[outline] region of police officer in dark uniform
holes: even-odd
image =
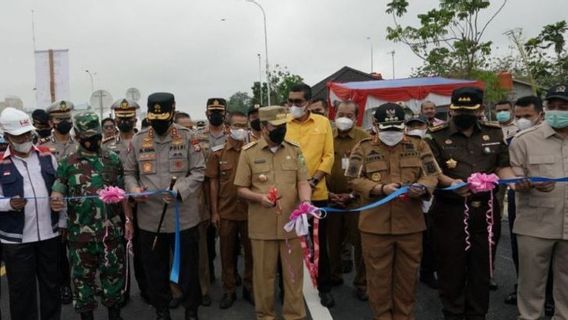
[[[488,236],[486,215],[491,197],[489,192],[472,194],[466,186],[451,192],[438,190],[435,194],[434,201],[430,212],[433,216],[435,241],[438,257],[439,289],[445,320],[461,319],[474,320],[484,319],[489,307],[489,290],[490,274]],[[483,91],[473,87],[466,87],[453,90],[450,108],[451,121],[445,124],[430,129],[431,135],[429,142],[433,153],[443,172],[439,179],[439,185],[444,187],[464,182],[473,173],[495,173],[502,178],[509,178],[514,176],[510,166],[507,145],[505,144],[502,131],[498,124],[479,121],[482,111]],[[472,247],[466,252],[466,235],[464,225],[464,200],[469,208],[469,241]],[[493,204],[494,216],[494,234],[500,229],[499,208],[495,200]]]

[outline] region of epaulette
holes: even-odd
[[[257,144],[257,141],[253,141],[249,143],[242,147],[242,150],[246,150],[252,147]]]
[[[429,127],[428,130],[433,133],[434,132],[440,131],[448,127],[448,123],[445,123],[437,126]]]
[[[514,135],[514,138],[517,138],[530,132],[535,131],[538,127],[538,125],[531,127],[524,130],[522,130],[518,132]]]
[[[285,142],[291,145],[301,148],[301,147],[297,142],[288,140],[284,140]]]
[[[225,147],[225,144],[221,144],[210,148],[211,151],[214,152],[221,150]]]
[[[495,128],[501,128],[501,126],[498,122],[488,121],[480,121],[480,124],[484,126]]]

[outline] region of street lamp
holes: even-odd
[[[391,50],[393,51],[388,52],[392,57],[392,79],[395,79],[395,50]]]
[[[88,70],[85,70],[85,72],[89,75],[91,84],[91,93],[95,92],[94,91],[94,74],[97,74],[95,72],[93,75],[93,73]]]
[[[267,32],[266,15],[264,10],[262,6],[257,1],[253,0],[245,0],[255,5],[261,10],[263,17],[264,27],[265,49],[266,71],[267,86],[268,92],[267,96],[268,95],[267,99],[268,105],[271,105],[271,87],[269,69],[268,49],[267,38]]]
[[[258,56],[259,70],[259,83],[260,101],[260,106],[262,106],[263,95],[262,92],[262,77],[261,60],[261,54],[259,53],[256,55]]]
[[[370,44],[370,48],[371,72],[372,74],[374,67],[374,60],[373,47],[372,38],[370,37],[365,38],[368,40]]]

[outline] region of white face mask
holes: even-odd
[[[530,120],[526,118],[521,118],[516,121],[517,127],[518,127],[520,131],[530,128],[534,126],[534,124],[533,120]]]
[[[403,131],[397,131],[390,130],[386,131],[379,131],[378,136],[380,140],[384,143],[389,146],[394,146],[398,144],[403,139],[404,133]]]
[[[242,141],[246,138],[247,134],[247,131],[243,129],[230,129],[231,135],[232,138],[238,141]]]
[[[33,142],[32,141],[28,141],[20,144],[12,142],[12,147],[13,145],[14,150],[20,153],[26,154],[30,152],[33,146]]]
[[[350,118],[344,117],[340,117],[335,119],[335,124],[338,130],[342,131],[346,131],[350,130],[353,126],[354,122]]]
[[[419,138],[424,138],[425,135],[427,131],[427,129],[412,129],[407,131],[407,135],[421,137]]]
[[[293,118],[297,119],[302,117],[305,113],[305,109],[296,105],[292,105],[290,108],[290,112]]]

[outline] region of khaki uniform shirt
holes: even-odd
[[[150,127],[142,130],[134,136],[131,142],[131,149],[124,164],[125,174],[125,184],[128,191],[132,192],[135,187],[145,187],[147,191],[164,190],[168,189],[172,177],[176,175],[177,179],[174,189],[182,200],[179,205],[181,230],[185,230],[196,225],[200,222],[199,212],[199,196],[204,178],[205,164],[203,154],[199,148],[191,144],[192,139],[191,132],[187,129],[174,123],[168,133],[162,137],[156,135]],[[158,225],[164,203],[159,195],[149,196],[146,202],[138,203],[137,210],[138,226],[145,231],[155,232]],[[168,207],[160,233],[174,233],[175,219],[175,204],[171,203]]]
[[[276,240],[296,238],[297,236],[294,230],[288,233],[282,228],[289,220],[289,215],[299,205],[298,182],[308,180],[304,157],[298,145],[285,141],[279,146],[274,154],[264,138],[244,146],[240,156],[234,183],[237,187],[248,187],[254,192],[266,194],[272,186],[277,188],[281,197],[279,203],[282,210],[279,215],[276,208],[266,208],[257,202],[250,202],[248,212],[248,222],[249,238],[263,240]]]
[[[351,189],[348,185],[348,180],[345,173],[348,168],[350,155],[352,150],[357,144],[359,142],[369,136],[365,131],[357,127],[354,127],[343,137],[339,135],[337,129],[334,129],[333,136],[334,134],[334,160],[331,174],[327,180],[328,190],[333,193],[339,194],[344,193],[350,193]]]
[[[501,125],[501,126],[505,140],[507,140],[515,136],[519,131],[519,129],[515,122],[514,121],[507,125]]]
[[[241,149],[241,148],[235,140],[228,138],[224,148],[216,152],[212,152],[207,160],[206,172],[205,173],[206,177],[212,179],[217,179],[218,183],[218,199],[211,199],[218,202],[218,213],[222,219],[238,221],[243,221],[247,219],[247,215],[248,207],[246,201],[238,196],[237,192],[237,188],[234,184],[234,181]]]
[[[511,165],[516,175],[530,177],[540,176],[541,177],[556,178],[568,176],[568,140],[555,132],[546,122],[523,131],[513,138],[510,148]],[[568,240],[568,185],[564,183],[556,183],[552,192],[541,192],[533,188],[528,192],[516,192],[516,219],[514,224],[513,233],[548,239],[557,239]]]
[[[63,143],[56,140],[53,135],[50,137],[45,139],[40,140],[40,145],[47,147],[50,151],[55,157],[59,163],[64,157],[69,155],[77,150],[78,143],[73,138],[69,137],[69,140]]]
[[[362,140],[352,151],[347,175],[351,179],[350,184],[353,190],[359,193],[364,202],[369,203],[378,199],[370,196],[370,192],[378,184],[398,183],[402,185],[408,185],[417,183],[426,187],[430,194],[436,186],[440,170],[426,142],[419,138],[409,136],[405,136],[400,143],[392,147],[385,145],[377,138],[370,138]],[[420,232],[426,229],[422,207],[422,199],[396,199],[382,206],[360,212],[359,220],[359,229],[363,232],[375,234],[406,234]]]
[[[123,163],[126,161],[126,158],[129,151],[130,141],[131,140],[127,140],[121,139],[119,135],[117,135],[108,140],[104,141],[102,145],[103,149],[109,150],[115,152],[120,158]]]
[[[509,158],[508,147],[504,140],[502,131],[499,125],[486,122],[481,122],[475,127],[471,136],[467,137],[457,129],[452,121],[441,126],[430,128],[430,139],[426,140],[430,145],[432,151],[443,173],[451,178],[466,181],[470,175],[477,172],[486,173],[494,173],[498,168],[509,167]],[[442,191],[436,193],[436,197],[463,201],[462,197],[453,192]]]

